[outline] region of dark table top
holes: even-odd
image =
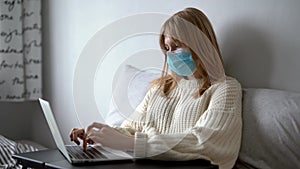
[[[68,162],[65,158],[59,151],[58,149],[53,149],[51,150],[44,150],[35,152],[25,153],[13,155],[13,159],[14,158],[21,164],[26,167],[43,168],[47,168],[56,169],[60,168],[81,169],[86,169],[84,168],[95,169],[100,167],[103,169],[142,169],[140,168],[147,169],[164,169],[168,168],[177,169],[197,169],[216,169],[219,167],[211,165],[209,161],[204,160],[180,161],[162,161],[141,159],[137,160],[119,161],[110,161],[106,162],[88,163],[80,164],[73,165]]]

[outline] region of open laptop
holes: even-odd
[[[111,149],[106,147],[99,146],[88,146],[87,150],[85,151],[82,150],[82,146],[74,145],[65,145],[56,122],[52,111],[49,102],[40,98],[39,101],[47,122],[51,131],[53,137],[55,141],[57,147],[60,151],[70,163],[75,164],[90,162],[112,161],[129,160],[133,160],[133,157],[132,152],[128,152]]]

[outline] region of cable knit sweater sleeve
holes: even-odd
[[[193,127],[188,129],[186,132],[181,132],[173,134],[160,134],[156,132],[155,127],[152,129],[147,129],[148,133],[142,132],[143,124],[139,122],[124,122],[122,127],[129,129],[127,132],[131,130],[131,134],[135,134],[135,145],[134,150],[135,156],[143,158],[148,157],[161,160],[189,160],[201,158],[209,160],[214,164],[219,165],[219,169],[228,169],[232,168],[238,155],[241,139],[242,120],[241,117],[241,106],[242,94],[240,85],[234,78],[228,78],[225,82],[213,85],[207,90],[205,94],[210,96],[207,98],[209,99],[207,108],[199,118]],[[146,111],[151,93],[150,91],[138,109],[140,112],[133,118],[138,121],[144,121]]]

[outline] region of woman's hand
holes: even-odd
[[[80,139],[83,141],[83,150],[87,150],[86,149],[88,142],[89,144],[93,144],[94,142],[91,140],[86,139],[85,129],[73,128],[71,131],[70,136],[70,140],[75,142],[77,145],[81,145],[80,144],[79,138]]]
[[[85,138],[85,131],[84,129],[74,128],[71,130],[70,136],[70,140],[73,141],[78,145],[80,144],[80,140],[79,142],[78,138],[82,140],[86,139]]]
[[[123,150],[133,150],[134,146],[134,137],[129,136],[121,133],[116,130],[113,128],[105,124],[99,123],[94,122],[94,123],[87,127],[86,133],[86,140],[91,141],[95,143],[100,143],[101,145],[109,147],[114,149]]]

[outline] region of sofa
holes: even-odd
[[[248,88],[243,90],[243,127],[242,142],[237,164],[237,168],[245,169],[246,168],[275,169],[300,169],[300,93],[290,92],[281,90],[252,88]]]
[[[243,88],[242,112],[243,122],[242,142],[238,159],[234,168],[241,169],[300,169],[300,93],[273,89],[259,88]],[[124,119],[129,116],[133,109],[141,102],[149,87],[149,83],[154,79],[160,76],[160,73],[150,70],[142,70],[130,65],[125,65],[117,78],[116,84],[114,84],[113,95],[110,106],[110,110],[106,116],[105,122],[111,125],[117,126],[121,124]],[[130,104],[130,108],[123,111],[126,106],[121,104]]]

